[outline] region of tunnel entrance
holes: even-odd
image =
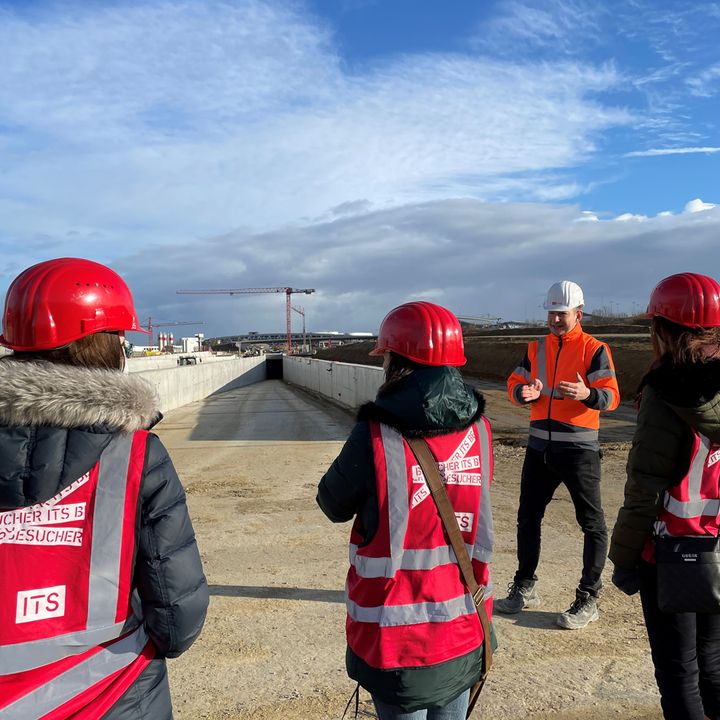
[[[278,357],[266,357],[266,378],[269,380],[276,379],[283,380],[283,363],[282,356]]]

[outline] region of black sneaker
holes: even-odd
[[[591,622],[598,620],[599,614],[596,598],[588,593],[582,593],[578,592],[575,600],[567,611],[560,614],[557,619],[557,625],[566,629],[580,629],[585,627]]]
[[[536,607],[540,605],[540,598],[535,590],[533,585],[526,587],[513,582],[508,585],[508,592],[507,597],[496,601],[493,607],[496,611],[506,614],[516,614],[525,608],[532,607]]]

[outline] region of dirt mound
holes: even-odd
[[[513,335],[495,339],[476,336],[466,337],[465,344],[467,363],[461,370],[465,375],[489,380],[504,381],[521,360],[529,337]],[[612,352],[617,374],[621,395],[624,401],[632,400],[642,377],[652,362],[652,351],[649,339],[614,337],[607,340]],[[367,355],[374,345],[370,340],[318,351],[316,358],[341,362],[379,366],[383,359]]]
[[[596,336],[626,334],[649,334],[650,320],[641,320],[623,323],[615,322],[603,322],[589,323],[583,320],[582,324],[584,329],[591,334]],[[464,337],[475,336],[482,337],[505,336],[509,335],[520,336],[537,336],[546,331],[546,326],[542,324],[519,328],[512,328],[504,329],[495,327],[490,328],[461,323]]]

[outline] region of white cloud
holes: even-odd
[[[151,313],[167,320],[203,319],[206,335],[239,333],[251,330],[281,330],[284,326],[284,297],[272,295],[222,296],[176,296],[178,287],[209,288],[290,285],[315,288],[317,293],[302,298],[308,328],[374,332],[387,310],[412,298],[431,298],[460,314],[477,316],[487,314],[512,320],[543,314],[537,307],[550,284],[561,277],[572,277],[584,287],[589,309],[602,306],[611,298],[629,313],[633,302],[642,304],[659,279],[681,269],[702,272],[720,265],[720,208],[711,208],[701,215],[686,213],[631,222],[604,221],[576,222],[582,211],[576,206],[510,203],[499,204],[468,199],[426,202],[260,233],[239,231],[189,246],[180,244],[148,248],[117,263],[137,295],[143,317]]]
[[[697,198],[688,202],[685,206],[684,211],[687,213],[696,213],[701,212],[715,208],[716,206],[715,204],[703,202],[701,199]]]
[[[575,222],[599,222],[600,220],[597,214],[591,211],[582,211],[580,217],[576,218]]]
[[[706,68],[719,60],[717,38],[720,28],[717,3],[675,3],[650,0],[634,0],[628,3],[615,3],[609,16],[611,20],[605,28],[605,41],[601,46],[612,44],[608,50],[617,58],[630,84],[640,93],[630,101],[645,104],[644,121],[638,125],[638,134],[648,147],[701,146],[716,138],[715,113],[700,101],[702,92],[713,90],[708,80],[698,68]],[[703,120],[709,116],[709,123]]]
[[[700,97],[708,98],[714,96],[720,88],[720,83],[717,82],[720,80],[720,62],[711,66],[700,73],[696,77],[688,78],[686,82],[690,89],[691,94]]]
[[[644,215],[628,213],[624,213],[616,217],[615,220],[617,222],[643,222],[648,220],[648,217]]]
[[[386,60],[363,72],[346,73],[326,29],[310,21],[295,4],[240,0],[236,2],[183,2],[58,5],[21,16],[6,9],[0,28],[0,131],[5,171],[0,178],[0,196],[19,209],[5,233],[8,245],[22,245],[40,223],[55,243],[66,243],[69,231],[102,238],[95,248],[194,239],[248,225],[257,229],[319,216],[362,197],[375,208],[457,195],[499,200],[516,199],[564,200],[584,190],[567,172],[596,154],[602,132],[632,122],[631,113],[600,102],[600,94],[620,82],[614,69],[573,62],[523,63],[470,56],[421,54]]]
[[[639,151],[633,151],[624,154],[624,157],[650,157],[671,155],[684,154],[711,154],[720,152],[720,147],[709,146],[707,147],[686,147],[664,148],[658,148]]]
[[[489,45],[498,52],[509,54],[526,54],[529,50],[550,49],[555,55],[559,52],[576,54],[585,42],[593,43],[599,33],[601,18],[607,13],[601,6],[580,0],[510,0],[501,4],[502,11],[500,15],[484,22],[473,41],[476,47],[484,48]]]
[[[114,3],[103,7],[69,3],[39,10],[27,18],[4,10],[0,33],[0,63],[4,80],[0,88],[4,119],[15,126],[47,133],[49,140],[74,142],[83,147],[94,142],[137,143],[137,137],[162,144],[178,137],[218,136],[241,120],[248,122],[293,103],[305,104],[323,98],[340,79],[337,57],[333,54],[326,31],[309,23],[285,4],[247,0],[234,4],[216,0],[201,2]]]

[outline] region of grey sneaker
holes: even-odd
[[[597,603],[597,599],[587,593],[578,593],[577,597],[568,610],[560,614],[557,619],[557,625],[562,628],[574,630],[584,628],[591,622],[598,620],[599,614]]]
[[[522,586],[517,583],[513,582],[508,585],[508,592],[507,597],[496,601],[493,607],[496,611],[506,614],[516,614],[525,608],[539,607],[540,603],[540,598],[534,588],[534,585],[527,587]]]

